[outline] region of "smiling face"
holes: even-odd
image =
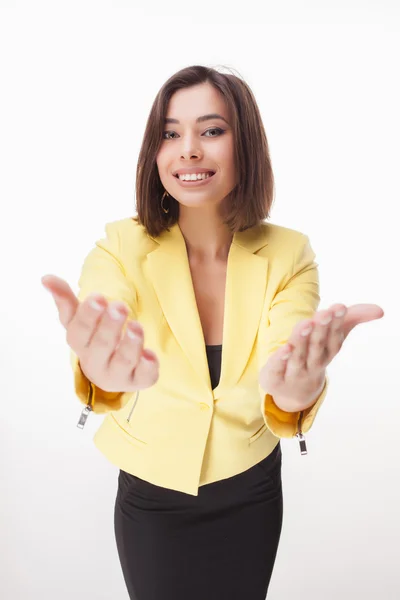
[[[234,163],[234,143],[228,108],[221,94],[210,84],[204,83],[176,91],[169,101],[162,142],[157,157],[157,167],[162,184],[169,194],[181,204],[188,207],[211,205],[219,205],[236,185],[236,175]],[[182,177],[176,177],[177,170]]]

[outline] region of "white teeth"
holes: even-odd
[[[202,173],[196,174],[192,173],[194,174],[179,174],[178,176],[180,180],[185,181],[193,181],[205,179],[209,177],[211,175],[208,173]]]

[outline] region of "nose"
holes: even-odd
[[[183,151],[181,155],[181,159],[186,160],[196,159],[200,158],[200,152],[198,151],[193,150],[189,150],[187,151]]]
[[[193,136],[188,136],[182,139],[181,155],[181,159],[188,160],[199,158],[201,158],[202,154],[201,150],[197,144],[196,145],[195,140]]]

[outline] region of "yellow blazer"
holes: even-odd
[[[76,395],[85,406],[83,417],[91,411],[107,415],[94,436],[94,443],[109,461],[121,469],[159,486],[198,496],[199,486],[241,473],[269,455],[281,438],[293,438],[299,431],[304,434],[309,430],[326,395],[328,382],[314,405],[301,413],[289,413],[278,409],[271,396],[262,390],[258,381],[259,371],[271,354],[287,341],[296,322],[313,316],[320,302],[317,264],[307,236],[295,230],[265,222],[249,230],[234,234],[227,267],[221,374],[218,386],[212,390],[203,334],[195,297],[184,238],[178,223],[155,239],[147,234],[131,217],[106,224],[106,238],[99,240],[84,261],[79,284],[79,299],[83,300],[90,292],[101,292],[108,300],[121,300],[128,306],[131,318],[139,321],[144,328],[145,346],[156,352],[160,362],[160,374],[157,383],[148,389],[133,393],[105,393],[88,381],[81,371],[78,358],[71,353]]]

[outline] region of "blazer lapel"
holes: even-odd
[[[255,342],[264,303],[267,279],[268,258],[254,254],[259,249],[267,245],[265,224],[245,231],[234,234],[228,257],[226,282],[221,375],[219,385],[212,391],[215,399],[237,383],[247,363]],[[204,338],[196,301],[185,242],[178,224],[174,224],[169,231],[164,231],[158,238],[152,238],[158,246],[147,255],[152,283],[166,319],[174,335],[209,394],[211,390],[211,384]]]

